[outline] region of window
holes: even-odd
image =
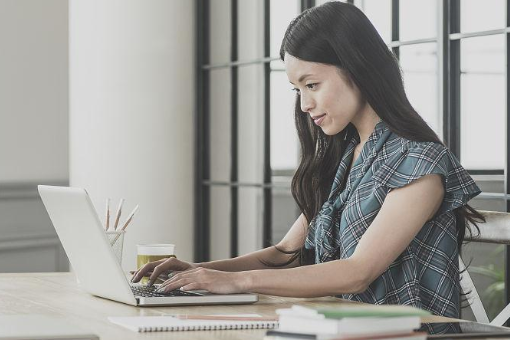
[[[288,24],[303,8],[310,5],[306,1],[288,0],[251,1],[247,0],[213,0],[209,2],[197,1],[197,88],[197,130],[196,217],[195,260],[200,261],[223,258],[247,253],[278,242],[300,213],[290,193],[290,181],[298,161],[298,143],[293,120],[293,93],[278,55],[281,41]],[[225,248],[226,240],[230,246]]]
[[[299,147],[293,120],[294,97],[278,55],[282,37],[289,22],[302,10],[325,2],[317,0],[213,0],[197,2],[197,110],[196,237],[195,244],[197,261],[234,256],[277,243],[300,213],[290,194],[290,180],[299,160]],[[452,0],[447,1],[383,0],[349,0],[365,12],[384,40],[400,60],[407,93],[412,105],[471,173],[484,192],[471,203],[477,208],[509,211],[508,196],[510,183],[507,152],[509,148],[507,90],[509,81],[507,72],[508,52],[506,48],[509,32],[506,1]],[[230,248],[224,248],[225,240],[230,240]]]

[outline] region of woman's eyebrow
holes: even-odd
[[[306,74],[302,75],[298,80],[298,83],[302,82],[304,79],[310,76],[312,76],[312,74]],[[294,85],[291,81],[290,83]]]

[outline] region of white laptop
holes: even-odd
[[[222,295],[199,291],[192,292],[174,291],[170,295],[156,294],[154,288],[139,284],[131,284],[122,269],[109,243],[97,213],[86,191],[80,188],[49,186],[39,185],[38,190],[43,202],[76,275],[81,287],[86,291],[97,296],[135,306],[164,306],[187,305],[222,304],[244,304],[257,302],[259,297],[255,294],[232,294]]]

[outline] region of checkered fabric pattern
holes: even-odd
[[[314,250],[316,263],[349,258],[353,253],[359,241],[378,213],[388,193],[393,189],[401,187],[427,174],[440,174],[445,188],[445,195],[442,204],[433,219],[426,223],[404,252],[396,259],[382,275],[373,282],[365,292],[358,294],[342,294],[342,298],[375,304],[395,304],[410,305],[428,310],[435,314],[458,318],[460,310],[460,295],[456,222],[453,210],[462,206],[481,192],[473,180],[451,152],[440,143],[410,141],[391,132],[382,120],[376,126],[348,175],[347,170],[352,161],[354,148],[359,142],[359,137],[353,138],[348,145],[338,168],[329,197],[318,214],[310,223],[305,248]],[[346,174],[348,176],[343,191],[338,190]]]

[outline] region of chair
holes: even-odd
[[[489,211],[478,211],[486,217],[486,223],[482,223],[478,224],[480,231],[479,235],[466,235],[465,241],[476,242],[492,243],[510,245],[510,213],[506,213]],[[487,314],[481,302],[480,297],[468,272],[463,270],[467,268],[459,255],[459,269],[462,271],[460,283],[462,291],[467,294],[466,297],[470,305],[477,322],[485,323],[489,323]],[[502,326],[510,317],[510,303],[490,322],[491,325]]]

